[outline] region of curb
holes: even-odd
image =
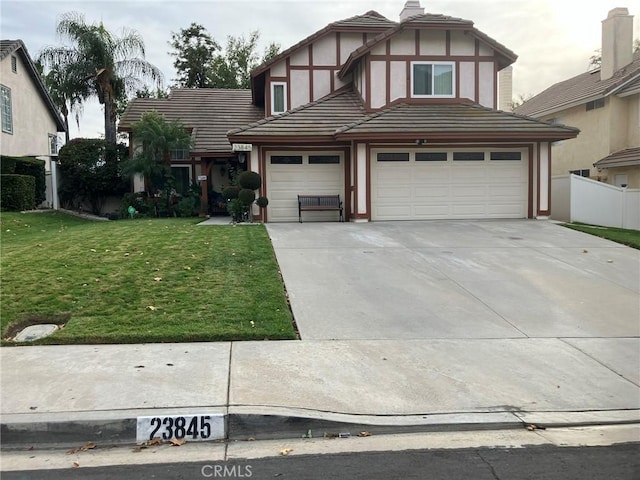
[[[223,412],[220,408],[203,409],[139,410],[104,412],[91,412],[72,414],[37,414],[3,415],[0,431],[2,441],[1,450],[23,449],[29,447],[77,446],[89,442],[106,445],[136,444],[137,417],[146,416],[210,414],[214,412],[223,418],[224,430],[209,441],[289,439],[298,438],[326,438],[409,433],[453,432],[520,429],[533,423],[529,419],[536,418],[536,428],[572,427],[598,425],[639,424],[638,410],[626,410],[587,412],[494,412],[388,416],[355,415],[268,407],[231,407]]]

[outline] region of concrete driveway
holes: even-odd
[[[638,251],[545,221],[507,220],[503,221],[438,221],[416,222],[267,224],[291,301],[293,312],[303,340],[359,340],[520,338],[525,337],[573,337],[578,343],[587,338],[640,336],[640,255]]]

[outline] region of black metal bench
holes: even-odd
[[[328,211],[330,210],[339,211],[339,221],[343,222],[343,209],[342,202],[339,195],[298,195],[299,222],[302,223],[302,211]]]

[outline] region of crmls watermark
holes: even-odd
[[[251,465],[204,465],[201,469],[202,476],[206,478],[251,478],[253,473]]]

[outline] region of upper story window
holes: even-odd
[[[596,100],[588,102],[586,105],[586,111],[595,110],[593,109],[603,108],[605,105],[605,98],[601,98]]]
[[[13,73],[17,73],[17,57],[16,57],[12,55],[11,58],[11,69]]]
[[[453,62],[412,62],[412,73],[411,77],[412,97],[417,98],[446,98],[455,96],[454,88],[455,70],[455,66]]]
[[[188,160],[190,159],[189,150],[185,149],[177,149],[175,150],[171,150],[170,152],[170,156],[171,160]]]
[[[286,93],[286,83],[280,82],[272,82],[271,85],[271,113],[274,115],[283,113],[287,110]]]
[[[11,89],[3,85],[0,85],[0,104],[1,126],[3,132],[9,133],[13,133],[12,120],[12,112]]]
[[[57,156],[58,154],[58,142],[57,135],[51,134],[49,134],[49,139],[50,155],[53,156]]]

